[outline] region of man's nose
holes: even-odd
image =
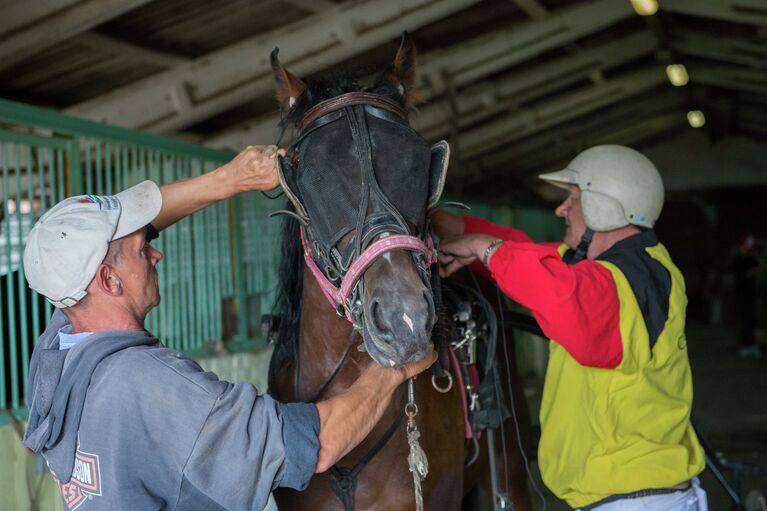
[[[154,251],[153,258],[153,264],[156,265],[162,260],[163,256],[162,252],[158,250],[153,248],[153,253]]]

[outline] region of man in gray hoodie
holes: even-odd
[[[219,380],[181,353],[165,348],[144,326],[145,316],[160,301],[156,267],[163,255],[149,244],[159,231],[205,206],[243,191],[272,189],[278,184],[275,169],[276,147],[249,147],[228,164],[205,175],[161,187],[147,180],[113,196],[84,195],[65,199],[48,211],[30,231],[24,255],[24,270],[30,285],[58,308],[32,354],[28,402],[30,413],[24,444],[45,459],[60,488],[66,510],[263,510],[271,490],[278,486],[305,489],[313,473],[326,470],[365,437],[380,418],[397,386],[433,363],[434,352],[421,361],[394,370],[373,364],[345,393],[320,403],[279,403],[244,382],[230,383]]]

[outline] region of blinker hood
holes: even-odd
[[[362,248],[383,231],[421,236],[426,234],[428,209],[436,207],[443,191],[449,159],[449,145],[443,140],[430,147],[401,117],[376,106],[366,104],[350,106],[325,114],[304,127],[298,141],[290,148],[286,157],[278,156],[278,171],[281,185],[298,213],[310,226],[308,233],[312,239],[314,249],[322,252],[319,259],[325,259],[344,235],[363,226],[361,236]],[[347,254],[341,266],[347,265],[353,254]]]

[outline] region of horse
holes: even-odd
[[[347,389],[370,363],[393,367],[424,357],[442,306],[438,303],[441,289],[436,272],[427,211],[437,205],[444,185],[449,149],[444,141],[430,147],[408,124],[408,113],[418,95],[415,89],[415,47],[405,32],[392,64],[366,89],[344,76],[325,81],[303,82],[280,64],[276,48],[270,57],[283,118],[281,127],[295,126],[298,139],[278,161],[281,184],[289,202],[283,232],[278,309],[279,325],[269,371],[269,392],[280,401],[314,401],[332,397]],[[487,434],[479,441],[466,443],[467,424],[460,385],[447,386],[444,376],[457,371],[443,351],[433,378],[424,373],[414,380],[408,418],[403,417],[411,392],[403,386],[397,390],[387,411],[365,440],[325,473],[317,474],[303,492],[280,488],[274,492],[279,509],[346,510],[399,510],[416,508],[415,481],[409,470],[407,433],[414,423],[421,435],[420,444],[428,458],[429,475],[421,482],[424,509],[447,510],[476,509],[480,487],[492,499]],[[499,483],[517,510],[530,510],[518,431],[509,419],[499,443],[506,446],[507,452],[492,452]],[[506,409],[513,396],[522,423],[527,415],[518,378],[511,393],[505,392]],[[467,469],[463,466],[469,457],[476,461]],[[497,374],[501,380],[508,377],[504,369]],[[469,452],[473,443],[478,451]]]

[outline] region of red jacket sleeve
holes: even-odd
[[[515,241],[532,242],[531,238],[521,230],[497,224],[483,218],[467,215],[463,215],[464,227],[464,234],[484,234],[505,240]],[[469,266],[471,271],[487,279],[492,279],[490,272],[485,267],[482,261],[477,260]]]
[[[465,215],[463,216],[464,224],[464,234],[485,234],[510,241],[514,241],[531,242],[532,240],[527,234],[520,230],[510,227],[499,225],[482,218]]]
[[[551,339],[564,347],[572,357],[582,365],[603,368],[614,368],[622,361],[622,346],[619,321],[619,300],[615,283],[611,273],[607,268],[592,260],[585,260],[573,265],[566,264],[552,244],[507,241],[496,250],[490,260],[490,273],[504,293],[522,305],[530,308],[545,334]]]

